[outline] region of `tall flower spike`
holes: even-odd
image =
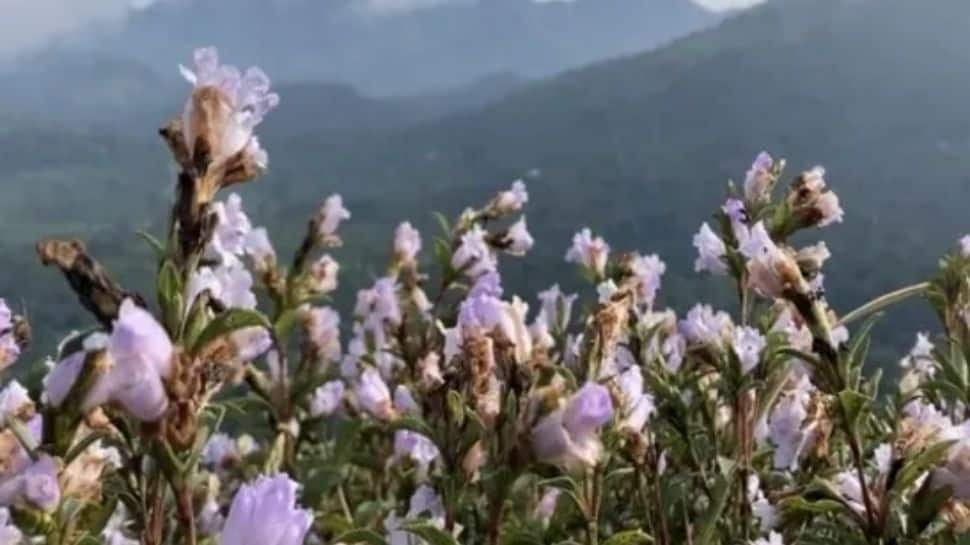
[[[260,170],[266,168],[267,156],[253,133],[266,114],[279,104],[279,95],[269,92],[270,80],[258,67],[252,67],[241,73],[234,66],[220,65],[217,50],[210,47],[196,50],[194,54],[194,71],[180,65],[183,76],[195,87],[182,113],[182,132],[186,148],[194,166],[199,173],[204,173],[215,166],[228,173],[246,166]]]

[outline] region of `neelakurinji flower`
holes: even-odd
[[[264,273],[276,266],[277,259],[275,250],[270,240],[266,228],[262,227],[252,229],[247,235],[244,247],[245,252],[250,258],[255,272]]]
[[[320,364],[339,361],[341,357],[340,327],[340,315],[333,309],[329,307],[312,307],[304,309],[303,316],[303,329],[307,343],[312,347],[312,352]]]
[[[189,303],[189,309],[199,295],[205,292],[214,300],[229,308],[237,308],[250,309],[255,308],[257,301],[256,297],[252,290],[253,286],[253,279],[251,274],[238,260],[215,267],[200,267],[192,274],[186,287],[186,299]]]
[[[753,204],[759,204],[767,200],[770,196],[770,190],[774,182],[772,171],[774,164],[772,157],[766,152],[762,151],[755,159],[750,168],[746,174],[743,187],[746,202]]]
[[[750,542],[751,545],[785,545],[782,535],[773,531],[766,537],[759,538]]]
[[[844,214],[839,202],[838,196],[828,188],[824,179],[825,169],[819,165],[805,172],[793,183],[788,196],[788,204],[800,227],[807,227],[814,226],[823,227],[842,221]]]
[[[395,260],[400,263],[404,263],[413,264],[421,250],[422,246],[422,241],[419,231],[413,227],[409,222],[403,222],[396,227],[393,245]]]
[[[523,256],[534,246],[534,240],[528,231],[524,215],[507,230],[501,238],[500,243],[503,250],[507,253],[514,256]]]
[[[734,328],[732,347],[741,365],[741,370],[743,374],[747,374],[758,365],[761,353],[767,343],[765,338],[757,329],[746,326],[743,326]]]
[[[469,278],[474,279],[482,275],[496,270],[497,263],[490,247],[486,240],[486,233],[477,223],[475,225],[461,236],[459,247],[452,253],[451,265],[454,270],[461,272]]]
[[[395,414],[392,402],[390,390],[378,371],[372,368],[368,368],[362,372],[354,390],[357,401],[361,408],[374,417],[380,420],[390,420]]]
[[[342,403],[345,390],[345,386],[343,380],[334,380],[326,383],[317,388],[310,399],[309,406],[309,414],[314,418],[331,415],[338,410]]]
[[[217,541],[219,545],[302,545],[313,520],[312,511],[298,508],[296,493],[300,485],[283,474],[272,477],[260,477],[251,483],[243,484],[234,497],[222,531],[219,535]]]
[[[603,277],[610,250],[609,246],[602,237],[593,237],[590,228],[584,228],[574,235],[571,246],[564,259],[568,262],[579,264],[599,277]]]
[[[732,335],[733,325],[729,315],[722,311],[715,312],[710,305],[697,304],[687,314],[685,318],[678,323],[678,329],[680,333],[689,344],[704,345],[719,347]]]
[[[666,270],[666,264],[655,254],[644,256],[635,253],[628,262],[627,265],[630,271],[636,279],[637,284],[638,304],[646,308],[651,308],[655,300],[661,285],[661,279]]]
[[[961,255],[966,258],[970,258],[970,234],[962,236],[959,241],[960,251]]]
[[[493,200],[492,207],[498,215],[503,215],[521,210],[528,201],[528,194],[526,186],[522,179],[514,181],[510,189],[500,192],[497,197]]]
[[[553,332],[560,332],[566,330],[570,322],[572,311],[572,307],[578,296],[577,294],[564,294],[557,283],[548,289],[538,293],[538,298],[541,303],[541,308],[540,312],[545,319],[549,330]]]
[[[223,168],[239,154],[243,153],[260,168],[266,168],[267,157],[252,132],[267,113],[279,104],[278,94],[269,92],[270,80],[258,67],[252,67],[241,73],[234,66],[220,65],[217,50],[210,47],[196,50],[194,54],[195,71],[180,65],[181,73],[195,88],[184,109],[182,116],[182,131],[187,150],[197,165],[205,159],[204,166],[217,165]]]
[[[13,545],[18,544],[23,542],[23,534],[12,522],[9,508],[0,508],[0,543]]]
[[[250,219],[243,209],[241,197],[236,193],[232,193],[225,200],[212,203],[211,209],[216,219],[215,229],[206,247],[205,256],[209,259],[217,260],[221,262],[230,262],[245,254],[247,239],[253,229]]]
[[[342,196],[337,193],[328,197],[315,216],[313,222],[315,238],[321,243],[328,244],[338,244],[340,239],[337,236],[337,230],[342,222],[351,218],[351,214],[344,206]]]
[[[103,350],[100,366],[94,371],[100,374],[85,395],[80,409],[86,411],[109,402],[119,403],[131,416],[143,421],[155,421],[163,415],[168,406],[168,399],[163,382],[169,378],[172,372],[173,345],[164,329],[147,311],[135,305],[129,298],[121,306],[110,336],[96,335],[89,339],[89,348]],[[47,399],[54,406],[59,406],[68,395],[84,367],[89,352],[98,350],[76,351],[52,369],[45,381]]]
[[[604,386],[594,383],[587,383],[568,400],[565,407],[558,409],[542,418],[532,430],[532,440],[533,452],[539,460],[571,467],[576,466],[593,466],[601,456],[602,445],[599,438],[599,429],[613,418],[613,407],[610,393]]]
[[[440,456],[440,452],[438,448],[432,441],[422,434],[410,430],[402,429],[396,431],[394,437],[394,459],[399,460],[408,459],[417,466],[422,473],[426,474],[431,464]]]
[[[819,435],[817,423],[809,419],[808,409],[814,389],[807,376],[800,376],[792,388],[782,394],[773,409],[767,422],[769,438],[775,448],[773,464],[776,469],[796,470],[800,460],[814,445]]]
[[[308,286],[311,292],[317,295],[326,295],[336,290],[338,285],[339,263],[328,254],[324,254],[312,263],[309,268],[308,281]]]
[[[58,482],[59,464],[55,459],[45,454],[40,454],[35,461],[30,461],[28,465],[11,475],[0,478],[0,506],[5,507],[28,505],[50,513],[60,504],[61,492]]]
[[[777,246],[768,234],[763,222],[759,222],[751,229],[749,239],[740,248],[741,253],[748,258],[746,267],[748,275],[747,282],[748,286],[763,297],[777,299],[782,298],[788,289],[798,292],[806,292],[809,288],[802,275],[794,256],[787,249]]]
[[[713,274],[722,275],[727,273],[728,269],[725,261],[726,247],[723,241],[717,236],[706,222],[702,224],[699,231],[693,238],[693,244],[698,252],[698,257],[695,261],[695,272],[701,272],[706,271]]]
[[[641,369],[638,365],[633,365],[617,376],[616,381],[620,395],[621,401],[619,409],[618,427],[635,433],[639,432],[656,409],[653,396],[644,391],[644,381]]]
[[[901,390],[905,391],[913,388],[917,385],[935,376],[937,363],[933,354],[935,348],[927,333],[921,332],[917,334],[916,342],[906,357],[902,358],[899,363],[900,368],[904,370],[905,374],[901,381]]]
[[[0,370],[7,368],[15,362],[19,357],[21,353],[21,348],[16,337],[14,316],[12,312],[4,299],[0,298]]]

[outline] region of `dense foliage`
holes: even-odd
[[[941,260],[934,278],[887,294],[840,316],[830,307],[824,286],[829,252],[825,242],[797,243],[844,219],[840,198],[828,187],[822,166],[805,171],[781,188],[786,163],[763,152],[693,239],[696,271],[717,277],[736,302],[733,314],[699,303],[680,316],[657,303],[666,266],[658,255],[616,251],[587,227],[576,233],[564,257],[587,281],[580,294],[565,293],[557,283],[538,294],[537,310],[503,289],[500,267],[532,251],[535,243],[522,212],[531,198],[523,180],[451,219],[439,216],[440,234],[429,245],[408,221],[396,227],[387,264],[371,286],[357,292],[354,311],[343,316],[327,303],[339,290],[341,229],[352,216],[340,195],[329,195],[308,223],[292,259],[279,258],[266,228],[254,226],[233,188],[257,177],[269,160],[253,130],[280,101],[262,71],[221,65],[214,49],[201,49],[184,75],[194,87],[181,116],[160,130],[176,166],[175,196],[164,235],[141,234],[154,258],[154,314],[146,297],[125,286],[77,240],[45,239],[36,246],[42,264],[58,269],[96,324],[61,341],[40,387],[31,392],[13,380],[0,393],[0,542],[224,545],[534,543],[780,544],[787,543],[951,544],[965,541],[970,514],[970,235]],[[880,388],[880,375],[865,373],[871,327],[881,311],[912,296],[922,296],[938,317],[940,335],[922,334],[900,365],[903,380]],[[0,306],[0,361],[10,370],[30,338],[28,319]],[[432,266],[422,267],[421,251],[432,254]]]

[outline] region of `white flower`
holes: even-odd
[[[27,390],[14,378],[0,393],[0,421],[12,416],[16,416],[26,409],[32,409],[34,405]]]
[[[229,339],[234,351],[235,361],[243,364],[254,360],[265,354],[273,345],[273,339],[269,332],[264,327],[258,326],[251,326],[236,330],[229,335]]]
[[[917,374],[926,378],[932,378],[936,372],[936,362],[933,354],[934,346],[927,333],[921,332],[917,334],[917,336],[915,344],[907,356],[902,359],[899,364],[901,368]]]
[[[511,255],[518,256],[524,256],[533,246],[534,240],[527,229],[525,216],[521,216],[506,232],[502,240],[502,244],[505,252]]]
[[[201,267],[195,271],[188,281],[186,299],[189,303],[188,309],[202,292],[207,291],[211,298],[230,308],[237,308],[250,309],[255,308],[257,301],[252,289],[253,279],[249,271],[237,261],[234,261],[214,268],[210,267]]]
[[[345,387],[343,381],[339,380],[334,380],[326,383],[316,389],[310,401],[309,411],[311,416],[315,418],[332,414],[339,408],[342,402]]]
[[[663,362],[666,369],[671,372],[677,372],[681,367],[686,350],[686,341],[684,337],[677,333],[673,333],[666,338],[662,344],[661,351],[664,357]]]
[[[807,289],[794,257],[783,249],[775,245],[762,222],[758,222],[751,230],[749,239],[740,248],[741,253],[747,257],[748,286],[763,297],[777,299],[782,297],[787,289]]]
[[[816,423],[806,423],[811,393],[814,389],[807,376],[801,376],[793,389],[783,394],[776,404],[768,420],[769,438],[775,447],[774,458],[774,468],[779,469],[796,470],[801,457],[813,446],[819,435]]]
[[[767,538],[760,538],[750,542],[753,545],[785,545],[783,540],[782,535],[776,532],[772,531]]]
[[[722,311],[715,312],[710,305],[697,304],[689,311],[685,319],[681,320],[678,325],[679,332],[689,344],[708,345],[719,347],[732,333],[733,326],[729,315]]]
[[[601,277],[604,273],[610,250],[609,245],[600,237],[593,238],[589,228],[584,228],[580,232],[575,234],[573,238],[572,244],[565,257],[566,261],[578,264],[588,269],[597,275]]]
[[[378,337],[378,344],[383,345],[384,333],[385,326],[396,326],[401,323],[402,315],[397,294],[397,285],[394,278],[384,277],[377,280],[370,289],[360,290],[357,295],[357,299],[354,312],[355,317],[359,318],[365,329]]]
[[[497,264],[494,256],[485,238],[486,232],[476,223],[472,228],[462,235],[460,244],[453,254],[451,260],[452,268],[463,273],[468,277],[473,279],[484,274],[495,271]]]
[[[214,164],[221,165],[243,150],[254,154],[253,160],[257,163],[266,163],[266,157],[253,136],[253,131],[267,113],[279,104],[279,96],[269,92],[270,80],[258,67],[250,67],[243,75],[234,66],[220,65],[216,48],[201,48],[194,52],[195,72],[180,65],[181,74],[196,87],[183,112],[182,119],[183,138],[191,156],[201,150],[209,153]]]
[[[572,306],[579,295],[573,294],[565,295],[560,289],[558,283],[545,291],[539,292],[538,297],[541,303],[541,308],[540,313],[546,321],[547,328],[553,332],[560,332],[567,329],[571,316]]]
[[[865,513],[863,490],[856,471],[852,470],[844,470],[836,475],[834,480],[843,498],[852,510],[859,514]]]
[[[747,487],[747,495],[753,514],[759,520],[761,531],[767,531],[777,526],[780,517],[777,510],[768,500],[761,489],[760,484],[760,480],[756,474],[752,474],[748,476]]]
[[[609,302],[614,294],[618,291],[618,288],[612,279],[608,279],[598,284],[596,288],[598,297],[598,301],[601,305]]]
[[[318,239],[322,241],[329,241],[333,240],[340,223],[351,218],[351,214],[344,206],[342,196],[338,194],[334,194],[327,198],[315,217],[314,223]]]
[[[751,327],[743,326],[735,328],[733,338],[732,347],[741,364],[741,369],[743,374],[747,374],[759,364],[761,351],[766,347],[766,340],[757,329]]]
[[[276,254],[265,227],[253,228],[247,235],[245,242],[245,252],[251,259],[255,270],[259,272],[265,272],[275,266],[276,262]]]
[[[422,248],[422,243],[419,231],[413,227],[409,222],[403,222],[396,227],[393,246],[395,255],[398,260],[403,263],[413,263]]]
[[[893,456],[893,450],[891,445],[887,443],[882,443],[874,450],[873,454],[877,469],[880,475],[887,475],[891,467]]]
[[[640,304],[648,308],[652,307],[661,283],[661,278],[666,270],[666,264],[655,254],[644,256],[635,253],[630,263],[630,267],[637,280],[638,295]]]
[[[528,195],[526,185],[522,179],[514,181],[510,189],[500,192],[494,201],[494,207],[497,213],[502,215],[511,213],[522,209],[523,205],[528,202]]]
[[[962,237],[959,242],[960,246],[961,255],[964,257],[970,258],[970,234],[969,234]]]
[[[210,437],[203,450],[202,455],[202,465],[212,468],[223,468],[238,463],[242,457],[235,439],[224,433],[215,433]]]
[[[713,274],[722,275],[727,273],[728,269],[724,259],[726,252],[726,248],[724,243],[712,230],[706,222],[702,224],[699,231],[693,238],[693,244],[698,252],[698,257],[695,262],[695,272],[701,272],[706,271]]]

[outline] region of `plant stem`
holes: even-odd
[[[905,300],[911,297],[923,294],[930,286],[930,282],[921,282],[887,293],[872,300],[844,315],[839,321],[837,325],[845,325],[854,321],[872,314],[894,304]]]

